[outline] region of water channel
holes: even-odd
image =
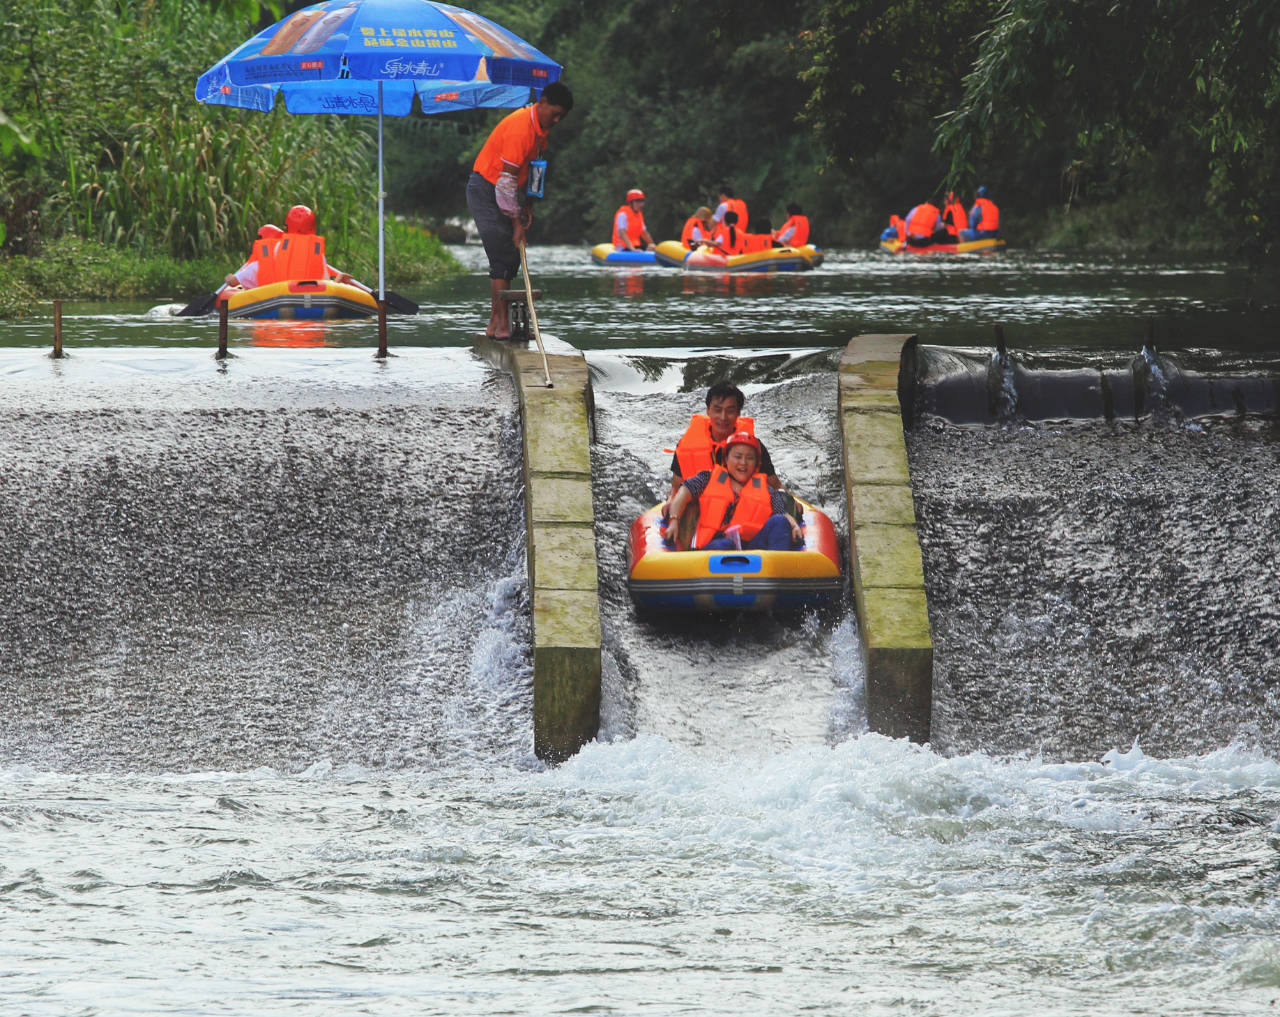
[[[532,757],[518,409],[510,382],[470,352],[488,290],[479,248],[456,248],[466,274],[409,295],[424,311],[390,323],[391,359],[376,362],[371,324],[231,325],[232,359],[215,363],[216,322],[171,317],[194,293],[135,305],[64,305],[65,360],[51,361],[48,320],[0,324],[0,891],[10,933],[0,940],[0,1011],[37,1015],[145,1013],[493,1013],[1270,1014],[1280,993],[1280,580],[1276,580],[1280,433],[1269,415],[1191,418],[1157,405],[1140,419],[1041,420],[1023,413],[983,426],[922,412],[908,440],[937,654],[934,742],[925,748],[867,733],[856,624],[848,607],[796,617],[638,618],[620,579],[629,519],[664,495],[669,448],[714,378],[740,383],[783,478],[845,528],[833,371],[844,344],[857,333],[915,333],[937,363],[987,364],[999,324],[1015,360],[1039,370],[1124,369],[1148,342],[1186,369],[1219,376],[1280,374],[1280,304],[1250,301],[1240,270],[1225,264],[1064,258],[1021,253],[941,259],[836,251],[812,274],[735,278],[594,267],[583,247],[530,248],[543,332],[587,352],[596,396],[595,498],[606,665],[602,738],[554,771]]]

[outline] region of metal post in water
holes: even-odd
[[[994,327],[996,342],[997,353],[1001,362],[1005,361],[1007,357],[1007,347],[1002,325],[996,324]]]
[[[378,348],[377,357],[383,359],[388,356],[387,335],[387,305],[385,299],[377,299],[378,317]]]
[[[56,298],[53,302],[53,328],[54,338],[53,351],[52,355],[55,359],[63,357],[62,340],[62,301]]]
[[[228,354],[228,303],[224,301],[219,301],[218,349],[216,359],[225,359]]]

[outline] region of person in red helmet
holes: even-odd
[[[612,241],[616,250],[645,250],[654,246],[654,242],[644,223],[643,210],[645,196],[642,190],[634,188],[627,192],[624,203],[615,214]]]
[[[678,549],[723,550],[741,549],[760,550],[791,550],[802,542],[802,530],[793,514],[794,502],[783,492],[770,487],[765,477],[758,470],[761,459],[761,444],[750,432],[740,431],[730,436],[725,443],[725,462],[686,479],[664,508],[668,535]],[[695,497],[700,509],[695,533],[689,547],[680,547],[680,517]]]
[[[367,289],[350,275],[329,265],[324,254],[324,237],[315,234],[316,220],[313,210],[305,205],[295,205],[289,209],[285,219],[286,229],[283,233],[270,223],[259,229],[259,239],[255,242],[253,255],[240,269],[226,277],[227,286],[247,289],[287,280],[314,279],[329,279]]]

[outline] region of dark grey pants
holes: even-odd
[[[495,187],[477,172],[473,171],[469,179],[466,192],[467,202],[476,224],[489,262],[489,278],[511,282],[519,272],[520,258],[512,237],[513,221],[501,212],[496,202]]]

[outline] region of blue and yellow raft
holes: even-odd
[[[824,512],[797,498],[803,541],[799,550],[677,551],[663,543],[662,505],[651,508],[634,521],[630,530],[628,592],[637,607],[654,610],[755,611],[819,606],[836,600],[843,594],[839,546],[833,524]]]

